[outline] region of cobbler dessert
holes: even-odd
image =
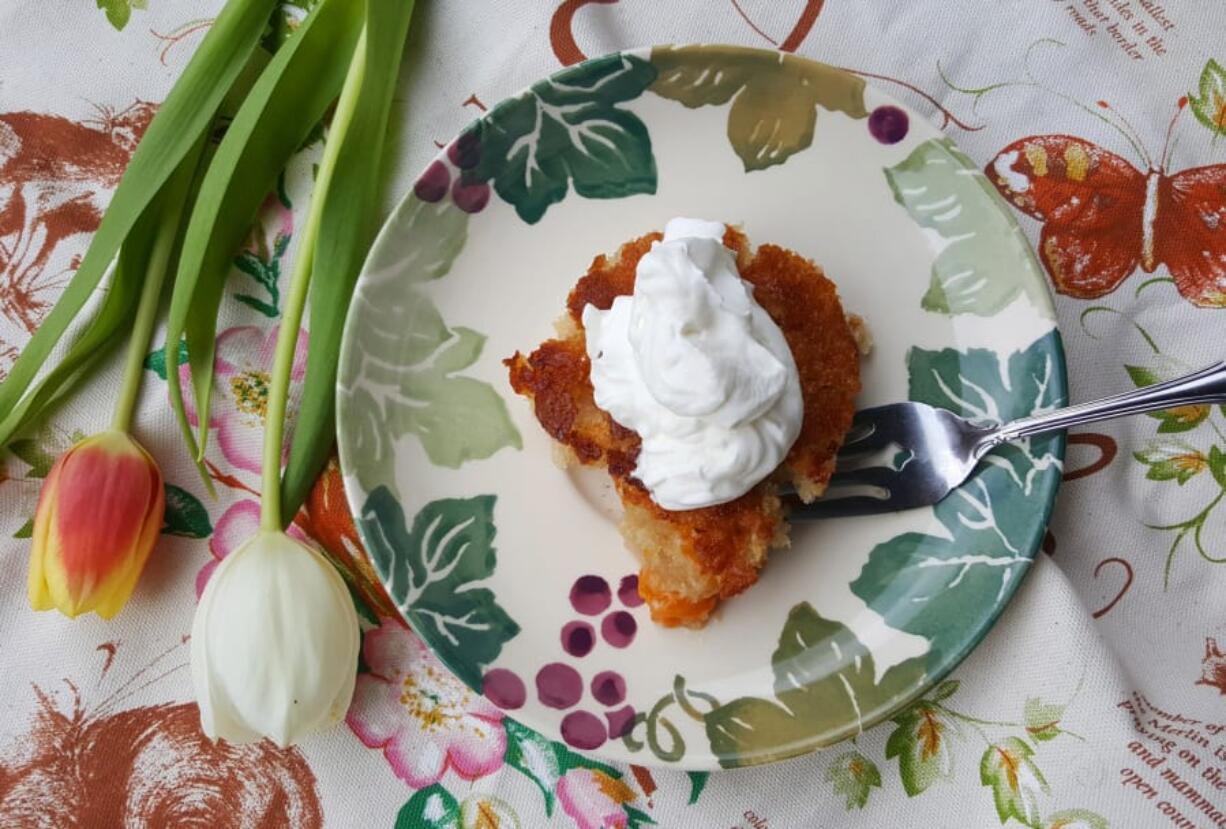
[[[570,293],[554,338],[505,360],[515,392],[530,399],[540,425],[556,442],[560,462],[605,468],[625,509],[620,534],[641,560],[639,590],[657,624],[702,626],[718,603],[743,591],[756,581],[770,549],[788,546],[789,530],[779,491],[790,486],[806,503],[822,495],[834,471],[836,455],[850,426],[860,385],[859,360],[869,340],[861,320],[844,314],[835,286],[812,261],[784,248],[766,243],[754,249],[739,228],[691,219],[673,219],[664,230],[626,242],[613,256],[598,255]]]

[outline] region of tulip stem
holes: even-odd
[[[154,200],[148,209],[163,211],[149,253],[137,309],[127,347],[120,390],[117,396],[111,428],[125,433],[129,431],[144,376],[144,362],[158,314],[162,292],[175,250],[190,187],[204,144],[203,138],[188,155],[168,180],[160,194],[162,198]],[[177,382],[177,366],[166,365],[169,382]]]
[[[282,532],[286,524],[281,509],[281,466],[289,386],[296,355],[299,330],[313,270],[316,240],[324,205],[336,167],[337,158],[353,118],[365,70],[366,32],[364,28],[356,45],[326,140],[294,266],[277,339],[266,410],[262,466],[261,529]]]

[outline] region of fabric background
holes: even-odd
[[[106,425],[120,369],[117,357],[38,432],[0,462],[0,826],[175,826],[197,810],[221,826],[617,826],[650,820],[662,827],[766,827],[1226,826],[1226,660],[1214,639],[1226,644],[1226,472],[1210,463],[1226,446],[1226,409],[1215,407],[1108,423],[1074,437],[1046,551],[993,631],[933,700],[845,745],[777,766],[699,776],[664,770],[618,769],[618,778],[579,767],[546,787],[501,759],[499,718],[468,698],[394,621],[370,628],[394,644],[367,690],[429,688],[451,718],[429,728],[410,706],[392,711],[359,701],[346,724],[288,751],[210,747],[197,733],[185,644],[202,569],[230,550],[251,516],[260,423],[239,394],[244,376],[266,369],[260,351],[278,323],[274,288],[294,257],[293,227],[306,203],[317,142],[285,174],[289,206],[272,198],[231,276],[221,313],[219,357],[228,362],[209,456],[221,483],[219,501],[207,499],[177,440],[163,377],[151,363],[135,431],[184,497],[129,606],[113,621],[31,613],[25,600],[26,524],[34,511],[42,460]],[[385,198],[390,208],[431,154],[485,107],[583,55],[666,42],[727,42],[789,50],[854,70],[929,115],[981,165],[1018,139],[1047,133],[1077,136],[1146,170],[1124,133],[1159,158],[1180,97],[1196,93],[1209,59],[1225,60],[1226,6],[1215,0],[975,0],[900,3],[888,0],[419,0],[394,108],[396,158]],[[51,117],[21,139],[20,152],[49,152],[53,128],[72,150],[73,170],[24,179],[0,162],[0,210],[19,192],[30,210],[70,191],[104,206],[143,103],[162,100],[220,5],[216,0],[5,0],[0,5],[0,118],[27,111]],[[1132,388],[1137,379],[1226,358],[1225,309],[1194,306],[1175,290],[1161,264],[1152,275],[1137,272],[1099,300],[1056,296],[1075,401]],[[0,373],[4,372],[62,288],[93,230],[87,223],[44,228],[58,236],[38,273],[17,273],[0,223]],[[1183,111],[1166,173],[1226,163],[1226,138]],[[485,722],[486,744],[463,744],[446,723]],[[909,737],[927,772],[908,771],[898,749]],[[1120,230],[1107,243],[1139,250],[1141,239]],[[1207,204],[1226,211],[1226,183]],[[1166,243],[1195,257],[1192,238]],[[1041,224],[1020,219],[1037,245]]]

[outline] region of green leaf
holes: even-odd
[[[1226,135],[1226,70],[1213,59],[1209,59],[1202,72],[1199,81],[1199,95],[1190,93],[1188,99],[1192,111],[1199,122],[1218,135]]]
[[[462,180],[468,185],[492,180],[498,196],[514,206],[521,219],[531,224],[539,221],[550,206],[564,198],[571,183],[578,194],[587,198],[609,199],[656,191],[657,174],[648,131],[637,115],[616,105],[637,98],[657,76],[652,64],[631,55],[615,54],[582,63],[536,84],[521,95],[499,104],[470,128],[481,150],[478,165],[462,173]]]
[[[925,791],[938,780],[953,780],[955,766],[955,757],[951,737],[961,737],[956,721],[945,717],[939,708],[926,701],[920,701],[893,718],[896,727],[887,739],[885,755],[887,759],[898,759],[901,782],[908,796],[913,797]]]
[[[660,73],[650,88],[654,93],[692,108],[731,102],[727,128],[729,141],[748,172],[784,163],[788,158],[812,145],[818,108],[845,113],[852,118],[865,118],[868,114],[864,101],[865,80],[849,73],[784,53],[728,46],[670,46],[654,48],[650,59]]]
[[[161,533],[190,538],[205,538],[211,535],[213,530],[209,516],[201,502],[190,492],[171,484],[165,484],[165,511],[164,524]]]
[[[158,109],[131,160],[84,257],[53,310],[34,333],[0,387],[0,412],[13,413],[53,348],[64,338],[66,331],[93,294],[121,245],[128,239],[128,248],[144,244],[128,238],[142,217],[157,218],[146,211],[178,168],[183,164],[207,130],[224,97],[241,73],[259,38],[273,4],[272,0],[231,1],[222,9],[175,86]],[[85,376],[105,355],[105,347],[116,342],[136,301],[136,292],[112,287],[92,320],[57,368],[43,379],[39,387],[46,390],[39,402],[49,405]],[[0,445],[13,434],[0,427]],[[37,416],[41,407],[30,405],[31,416]]]
[[[881,788],[882,784],[880,772],[877,767],[868,757],[857,751],[848,751],[837,756],[830,767],[826,770],[826,781],[832,783],[835,795],[845,797],[847,811],[855,808],[862,809],[866,804],[873,787]]]
[[[1045,824],[1048,829],[1109,829],[1109,821],[1097,813],[1084,809],[1067,809],[1049,815]]]
[[[1150,467],[1145,478],[1157,481],[1175,480],[1181,485],[1209,467],[1209,462],[1204,455],[1185,441],[1170,438],[1150,441],[1140,451],[1134,452],[1134,459]]]
[[[55,462],[57,457],[36,439],[24,439],[11,442],[7,448],[11,453],[30,467],[26,474],[27,478],[46,478]]]
[[[638,829],[638,827],[656,825],[656,821],[646,813],[627,805],[623,805],[623,810],[627,818],[627,822],[626,829]]]
[[[938,702],[947,699],[955,693],[960,686],[960,680],[945,680],[934,690],[930,697],[931,701]]]
[[[1161,379],[1155,370],[1147,367],[1130,365],[1125,365],[1124,367],[1130,378],[1138,388],[1144,387],[1158,383]]]
[[[1210,448],[1208,459],[1208,467],[1214,479],[1221,488],[1226,489],[1226,452],[1224,452],[1215,445]]]
[[[1047,315],[1048,296],[1027,241],[995,188],[971,160],[948,139],[931,139],[918,146],[903,162],[884,171],[895,199],[918,225],[937,234],[944,242],[933,263],[930,286],[921,303],[925,310],[946,314],[970,314],[994,316],[1025,292],[1034,308]]]
[[[503,799],[481,791],[472,791],[460,805],[460,825],[466,829],[521,829],[522,825],[514,808]]]
[[[1208,418],[1210,410],[1208,405],[1195,404],[1147,413],[1148,416],[1161,421],[1156,431],[1161,434],[1181,433],[1193,430]],[[1177,378],[1188,371],[1187,367],[1179,361],[1168,359],[1161,359],[1158,364],[1151,366],[1124,365],[1125,370],[1138,388]]]
[[[564,772],[552,742],[508,717],[502,720],[506,734],[506,748],[503,761],[532,780],[541,792],[544,800],[546,816],[552,816],[556,802],[554,791],[557,783]]]
[[[791,609],[771,661],[775,679],[775,701],[746,696],[712,710],[704,719],[711,748],[723,767],[730,768],[781,759],[806,749],[812,740],[825,745],[851,735],[872,724],[872,716],[889,708],[914,690],[924,677],[923,658],[914,658],[888,669],[877,683],[873,655],[843,624],[822,618],[810,604],[801,602]]]
[[[461,809],[459,803],[441,783],[435,783],[414,793],[397,814],[395,829],[463,829],[461,822]]]
[[[575,753],[562,744],[548,740],[543,736],[508,717],[503,719],[507,745],[504,757],[505,763],[530,778],[541,792],[544,800],[546,816],[552,816],[556,803],[555,792],[558,780],[569,770],[575,768],[587,768],[602,772],[613,779],[621,779],[621,773],[613,767]]]
[[[275,319],[280,312],[276,306],[262,300],[243,294],[235,294],[234,299],[252,308],[270,319]]]
[[[108,22],[117,30],[123,30],[129,21],[132,5],[129,0],[97,0],[96,4],[98,9],[104,10]]]
[[[209,427],[217,312],[230,266],[267,194],[273,190],[284,166],[339,92],[362,24],[363,3],[356,0],[326,0],[320,3],[268,63],[231,121],[202,182],[184,238],[168,315],[166,343],[177,343],[185,334],[199,426],[199,440],[191,434],[178,382],[167,385],[183,436],[194,458],[201,459]]]
[[[1065,710],[1065,705],[1049,703],[1043,703],[1039,698],[1031,697],[1025,701],[1023,710],[1024,722],[1027,733],[1037,742],[1047,741],[1056,738],[1061,732],[1059,724]]]
[[[347,414],[344,454],[367,491],[393,483],[394,440],[410,433],[420,439],[432,463],[452,468],[487,457],[505,447],[522,448],[522,440],[500,395],[487,383],[456,374],[477,361],[485,344],[483,335],[466,328],[450,329],[424,291],[405,286],[444,277],[466,240],[467,215],[450,204],[429,204],[411,196],[390,221],[388,234],[397,241],[380,247],[384,259],[372,259],[366,269],[379,277],[364,282],[356,301],[362,304],[363,322],[341,372],[340,384]]]
[[[1034,438],[999,448],[987,456],[966,483],[932,509],[946,531],[939,534],[904,533],[876,546],[851,590],[895,628],[926,638],[930,641],[929,669],[935,673],[970,645],[974,634],[966,629],[966,615],[993,616],[1023,577],[1039,544],[1043,523],[1034,521],[1036,512],[1046,509],[1060,479],[1060,438]],[[908,354],[909,398],[977,419],[1003,422],[1063,405],[1063,371],[1057,335],[1053,332],[1003,361],[995,352],[980,349],[928,351],[914,347]]]
[[[32,537],[34,524],[32,517],[24,523],[14,534],[12,537],[15,539],[27,539]]]
[[[320,218],[310,293],[310,342],[305,377],[282,486],[282,516],[295,516],[327,461],[335,441],[335,410],[337,371],[342,333],[354,285],[378,226],[384,151],[390,109],[414,3],[410,0],[368,2],[363,68],[352,117],[345,126],[335,122],[329,140],[341,140],[335,168],[345,172],[330,179]]]
[[[700,771],[688,771],[687,775],[690,781],[690,791],[687,803],[692,806],[698,801],[709,779],[710,772]]]
[[[167,380],[166,359],[166,353],[164,347],[151,352],[147,355],[143,366],[148,370],[153,371],[157,376],[163,380]],[[187,359],[186,343],[181,340],[178,351],[177,358],[177,365],[183,365]]]
[[[1038,768],[1032,761],[1033,749],[1017,737],[1010,737],[989,746],[982,757],[980,765],[980,779],[982,784],[991,788],[998,816],[1002,824],[1010,818],[1015,818],[1025,826],[1040,827],[1041,819],[1038,798],[1040,792],[1049,794],[1049,786]]]
[[[496,499],[492,494],[468,499],[445,499],[429,502],[415,517],[411,530],[406,530],[404,512],[388,488],[380,487],[370,494],[358,520],[373,563],[392,598],[414,628],[459,678],[479,693],[482,687],[482,669],[496,660],[504,644],[519,633],[520,628],[500,606],[491,590],[472,585],[494,574],[495,564],[493,509]]]

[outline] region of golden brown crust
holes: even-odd
[[[638,587],[656,622],[666,625],[702,625],[719,600],[734,596],[754,583],[771,547],[787,546],[787,530],[774,480],[763,481],[738,499],[717,506],[685,511],[669,511],[658,506],[633,474],[641,441],[595,405],[581,319],[586,304],[607,310],[617,296],[632,294],[638,261],[661,236],[653,232],[624,244],[615,257],[598,256],[570,294],[566,305],[573,325],[564,326],[566,336],[546,341],[527,357],[518,352],[506,361],[514,391],[531,399],[539,422],[552,438],[570,449],[581,463],[605,467],[613,479],[625,510],[621,533],[644,560]],[[807,500],[821,494],[833,473],[834,459],[854,414],[854,398],[860,387],[857,348],[832,283],[809,261],[778,246],[764,245],[753,253],[741,231],[729,228],[723,242],[736,253],[742,277],[755,286],[755,298],[780,327],[792,350],[800,377],[805,409],[804,424],[781,472]]]

